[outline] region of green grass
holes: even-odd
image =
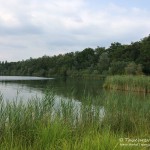
[[[146,147],[121,147],[119,140],[121,138],[149,138],[150,132],[150,95],[135,95],[130,93],[126,93],[104,92],[100,95],[94,99],[92,97],[84,95],[83,99],[83,103],[79,109],[79,107],[75,107],[73,101],[65,102],[65,99],[61,101],[60,109],[56,109],[54,104],[55,102],[55,92],[47,91],[42,99],[35,98],[28,101],[26,104],[21,101],[11,102],[4,102],[2,95],[0,98],[0,149],[3,150],[111,150],[115,149],[120,150],[124,149],[127,150],[135,150],[143,148],[144,149]],[[99,110],[104,106],[104,115],[103,117]],[[84,101],[89,101],[85,103],[84,105]],[[77,108],[79,111],[76,111]]]
[[[118,75],[114,75],[116,76],[111,76],[107,77],[104,83],[104,88],[110,89],[121,90],[134,91],[141,92],[150,93],[150,77],[148,76],[131,76],[133,75],[129,76],[125,75],[120,76]]]

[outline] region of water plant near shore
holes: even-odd
[[[126,94],[117,92],[104,92],[100,95],[94,99],[92,97],[84,95],[83,98],[84,99],[81,106],[75,107],[73,100],[67,102],[66,99],[62,99],[60,103],[61,109],[56,108],[54,102],[56,98],[54,91],[47,91],[42,99],[34,98],[25,103],[22,101],[4,102],[3,97],[0,97],[0,149],[5,150],[44,150],[52,149],[63,150],[89,150],[93,149],[97,150],[114,149],[123,149],[119,145],[119,138],[126,138],[130,137],[139,138],[147,138],[150,134],[150,100],[150,95],[144,95],[138,96],[131,93]],[[128,147],[124,147],[124,149],[141,149],[141,147]],[[103,106],[105,114],[99,113]]]
[[[105,81],[103,87],[108,89],[123,90],[130,91],[134,91],[141,92],[150,93],[150,77],[148,76],[142,76],[144,75],[139,76],[127,75],[122,76],[116,75],[114,76],[108,76]]]

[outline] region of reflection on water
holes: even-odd
[[[43,80],[54,79],[52,78],[38,77],[25,76],[0,76],[0,81],[12,81],[25,80]]]
[[[26,101],[27,100],[32,98],[36,96],[41,97],[42,97],[42,91],[40,87],[40,84],[44,83],[44,81],[53,79],[51,78],[36,77],[22,76],[0,76],[0,92],[3,97],[3,99],[9,101],[18,99]],[[39,84],[34,84],[37,83]],[[29,83],[31,84],[28,84]]]
[[[130,104],[133,100],[135,107],[135,108],[141,103],[142,103],[140,107],[141,109],[141,106],[147,107],[147,105],[143,105],[144,101],[148,100],[149,99],[149,95],[140,94],[136,93],[132,93],[121,91],[105,91],[102,87],[103,81],[99,80],[82,80],[68,79],[64,80],[60,79],[53,79],[52,81],[50,77],[49,79],[43,78],[38,78],[38,80],[29,77],[27,78],[19,77],[18,76],[19,80],[14,80],[18,78],[16,77],[9,77],[11,78],[7,77],[6,76],[7,80],[2,79],[2,77],[1,76],[0,85],[0,93],[2,94],[4,101],[21,100],[25,102],[29,99],[31,99],[37,97],[42,99],[47,88],[49,89],[53,89],[53,90],[55,94],[54,98],[53,115],[54,115],[59,111],[62,116],[65,110],[66,109],[62,109],[67,105],[68,105],[73,108],[74,122],[76,118],[79,119],[85,117],[84,114],[81,114],[84,106],[85,113],[89,113],[87,116],[91,114],[94,116],[98,115],[100,119],[107,115],[105,115],[105,113],[110,111],[111,110],[115,111],[120,109],[121,107],[121,110],[127,106],[132,106]],[[112,112],[110,112],[110,115],[112,115]]]
[[[55,91],[53,111],[53,115],[57,114],[58,110],[61,115],[65,115],[62,113],[64,112],[63,107],[68,105],[73,108],[73,114],[74,122],[77,118],[78,120],[82,119],[82,114],[81,114],[83,107],[84,100],[84,96],[89,97],[87,96],[91,96],[95,97],[98,94],[102,92],[101,85],[102,85],[102,81],[82,80],[75,80],[67,79],[69,80],[55,79],[51,80],[46,78],[40,78],[20,77],[10,77],[6,76],[8,77],[0,77],[0,91],[2,95],[4,100],[7,101],[20,100],[26,102],[27,100],[31,100],[33,98],[37,97],[42,99],[44,95],[44,93],[47,88],[51,89],[51,88]],[[95,117],[98,112],[100,118],[104,117],[104,107],[102,106],[99,107],[98,110],[95,108],[94,103],[89,105],[92,107],[88,110],[90,108],[86,108],[88,113],[89,110],[91,114],[92,113]]]
[[[42,97],[44,92],[47,88],[53,89],[55,92],[56,96],[60,97],[64,99],[73,99],[82,102],[84,101],[84,97],[90,97],[94,98],[92,103],[96,103],[96,106],[98,102],[95,102],[97,96],[101,96],[101,100],[104,99],[107,94],[110,94],[111,91],[104,91],[102,87],[103,81],[99,80],[90,80],[70,79],[65,79],[67,80],[59,79],[55,79],[51,80],[52,78],[29,77],[16,77],[0,76],[0,91],[3,96],[4,100],[11,100],[16,99],[17,96],[18,100],[20,98],[24,100],[27,100],[35,96]],[[119,93],[125,95],[129,93],[127,92],[117,91],[118,95]],[[140,96],[142,100],[143,98],[144,94],[139,94],[135,93],[136,97],[137,95]]]
[[[81,102],[80,101],[68,98],[64,98],[59,96],[55,96],[55,99],[52,111],[52,118],[55,118],[58,113],[59,113],[61,118],[64,118],[66,115],[68,118],[68,114],[70,114],[72,119],[72,121],[75,125],[75,123],[83,120],[84,118],[85,120],[85,114],[84,116],[83,112],[86,113],[86,116],[93,117],[91,118],[96,117],[97,117],[97,120],[98,118],[100,122],[104,117],[105,115],[105,110],[103,106],[96,106],[92,104],[90,105],[85,105]],[[70,112],[67,111],[69,110]]]
[[[32,98],[32,97],[39,96],[37,97],[42,97],[42,92],[41,90],[37,88],[38,89],[31,87],[29,87],[23,84],[10,83],[0,82],[0,92],[3,97],[3,99],[9,101],[7,100],[11,101],[17,99],[25,100],[25,101]]]
[[[16,98],[16,96],[19,98],[26,100],[27,100],[32,97],[37,95],[38,96],[42,96],[46,88],[53,88],[51,89],[55,90],[56,94],[61,97],[70,98],[76,99],[80,101],[84,94],[85,95],[89,95],[94,97],[103,91],[102,90],[101,84],[102,86],[102,81],[98,80],[99,81],[85,80],[75,80],[67,79],[69,80],[55,79],[51,80],[46,78],[38,78],[39,80],[34,80],[37,79],[37,78],[33,78],[25,77],[26,78],[20,77],[11,77],[9,78],[8,76],[6,77],[0,77],[0,91],[3,95],[3,98],[6,100],[11,100]]]
[[[30,99],[37,97],[42,99],[44,95],[44,93],[47,88],[52,89],[55,91],[55,99],[53,109],[53,113],[54,113],[59,111],[63,116],[63,109],[62,111],[63,106],[69,105],[70,108],[71,104],[74,111],[73,113],[74,115],[74,121],[76,117],[77,118],[79,119],[83,117],[81,117],[81,110],[83,106],[84,101],[83,103],[84,96],[91,96],[95,97],[98,93],[101,93],[102,89],[101,90],[102,81],[98,80],[99,81],[85,80],[74,80],[69,79],[65,80],[61,79],[55,79],[51,80],[51,78],[23,77],[16,77],[2,76],[4,77],[0,77],[0,93],[2,94],[4,101],[7,101],[20,100],[25,102]],[[103,115],[104,117],[104,109],[102,106],[98,108],[98,112],[102,118]],[[91,113],[96,114],[96,110],[94,105],[90,105],[92,106]]]

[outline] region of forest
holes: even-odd
[[[124,75],[122,74],[142,75],[140,74],[150,75],[150,35],[144,38],[139,41],[126,45],[118,42],[111,43],[111,44],[108,48],[102,47],[96,47],[95,49],[91,48],[86,48],[82,51],[70,52],[71,53],[62,54],[51,56],[45,56],[38,58],[32,58],[25,60],[14,62],[0,61],[0,75],[5,75],[34,76],[53,77],[58,76],[73,77],[96,76],[101,75],[105,76],[110,75]]]

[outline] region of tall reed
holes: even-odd
[[[121,90],[134,91],[141,92],[150,93],[150,77],[148,76],[133,76],[129,75],[131,76],[124,75],[118,76],[120,75],[116,75],[114,76],[108,76],[105,81],[103,87],[104,85],[104,88],[110,89]]]
[[[0,96],[0,149],[5,150],[48,150],[50,149],[55,150],[55,149],[60,150],[92,150],[119,149],[123,148],[119,146],[119,138],[126,138],[130,137],[141,138],[147,138],[150,134],[150,95],[138,96],[131,93],[126,94],[113,92],[104,92],[100,95],[94,99],[88,95],[83,95],[83,103],[79,105],[75,105],[74,101],[68,101],[65,99],[60,100],[60,109],[56,108],[55,102],[57,97],[53,91],[47,90],[43,98],[38,100],[38,96],[26,102],[21,101],[5,102],[2,96]],[[141,147],[131,147],[133,148],[127,147],[126,149],[141,149]],[[85,101],[89,101],[87,102],[84,104]]]

